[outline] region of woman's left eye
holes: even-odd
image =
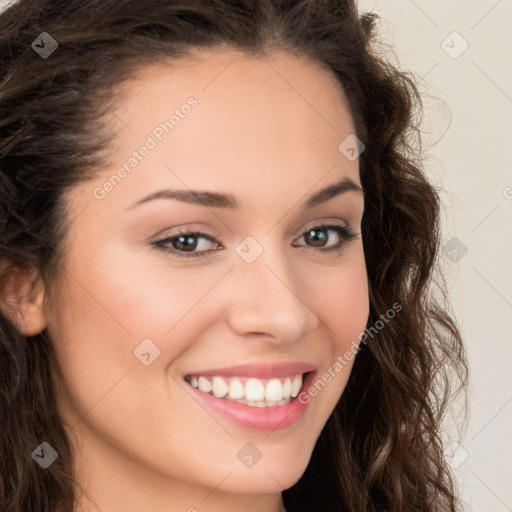
[[[168,253],[181,257],[195,257],[204,256],[209,253],[219,250],[220,246],[214,238],[206,233],[189,231],[181,231],[177,233],[151,243],[154,246]],[[357,238],[358,234],[353,231],[349,226],[343,226],[339,224],[324,224],[307,229],[297,240],[303,239],[313,244],[313,248],[318,252],[341,251],[347,243]],[[324,243],[330,239],[328,232],[336,233],[339,239],[336,243],[329,245]],[[212,250],[204,250],[196,251],[209,242],[213,242],[216,247]],[[198,242],[201,239],[207,242]]]

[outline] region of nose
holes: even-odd
[[[294,342],[316,327],[320,321],[314,310],[315,305],[309,305],[304,292],[306,283],[300,283],[300,273],[294,271],[282,250],[266,248],[253,263],[248,263],[242,258],[237,257],[234,268],[230,273],[230,281],[232,288],[229,293],[230,306],[228,310],[228,321],[233,332],[241,336],[258,336],[279,344]]]

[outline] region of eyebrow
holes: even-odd
[[[163,189],[155,192],[139,200],[127,209],[132,209],[142,204],[159,199],[172,199],[187,203],[205,207],[238,209],[239,203],[233,195],[213,192],[186,190],[179,190]],[[349,191],[363,192],[361,187],[348,178],[344,178],[339,182],[331,185],[312,195],[302,207],[304,209],[311,208]]]

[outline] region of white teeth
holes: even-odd
[[[241,399],[233,400],[232,401],[253,407],[271,407],[285,405],[291,401],[290,399],[285,400],[285,399],[277,401],[249,401],[244,398],[245,399]],[[230,400],[232,399],[227,399]]]
[[[237,377],[230,380],[229,389],[229,397],[233,399],[239,399],[244,398],[245,394],[244,386]]]
[[[294,377],[291,388],[291,396],[295,398],[298,394],[302,386],[302,375],[298,375]]]
[[[284,383],[282,389],[283,394],[283,398],[286,399],[290,398],[291,394],[291,389],[292,387],[291,380],[288,376],[284,381]]]
[[[212,391],[214,396],[218,398],[222,398],[223,397],[228,393],[229,389],[229,388],[225,381],[220,377],[216,376],[212,378]]]
[[[267,383],[265,391],[265,399],[268,403],[268,401],[275,401],[283,399],[282,389],[282,385],[279,379],[275,378],[277,379],[272,379]]]
[[[211,376],[213,377],[197,376],[191,376],[187,379],[191,386],[197,388],[204,393],[211,394],[217,398],[235,401],[255,407],[266,407],[286,404],[292,399],[298,396],[303,384],[303,376],[300,374],[294,376],[283,378],[261,379],[255,378]]]
[[[249,401],[260,401],[264,400],[265,391],[263,383],[259,379],[251,378],[247,380],[245,387],[245,398]]]
[[[212,390],[211,382],[207,379],[206,378],[202,376],[198,378],[198,384],[199,390],[203,392],[208,393]]]

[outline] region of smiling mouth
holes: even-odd
[[[235,402],[253,407],[273,407],[286,405],[294,400],[301,392],[306,375],[311,372],[267,379],[243,376],[227,376],[187,375],[184,379],[189,385],[202,392],[220,399]]]

